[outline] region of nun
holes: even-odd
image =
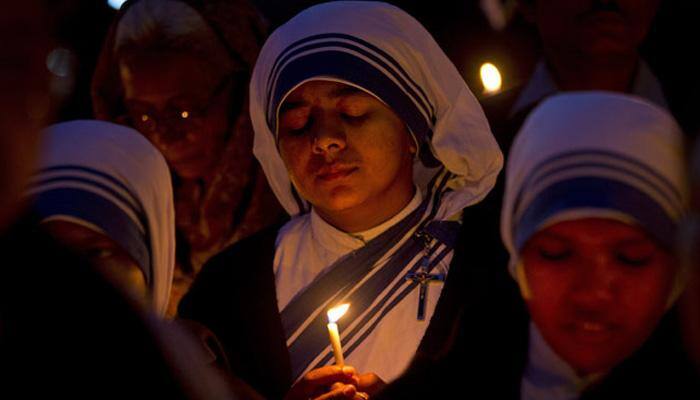
[[[32,197],[33,211],[45,229],[60,242],[80,255],[140,305],[162,317],[167,308],[175,261],[174,211],[170,175],[164,158],[145,138],[133,129],[107,122],[82,120],[60,123],[46,129],[38,169],[29,183],[27,195]]]
[[[667,111],[643,99],[627,95],[602,92],[580,92],[555,96],[543,102],[528,118],[515,140],[507,162],[505,192],[500,231],[511,258],[508,266],[471,266],[470,275],[486,287],[475,302],[451,352],[429,370],[412,371],[384,391],[382,399],[444,394],[461,391],[480,397],[559,400],[633,398],[696,398],[700,392],[700,381],[683,347],[678,322],[676,301],[684,289],[688,274],[675,255],[678,227],[687,205],[682,131]]]
[[[428,32],[416,20],[395,6],[378,2],[342,1],[320,4],[303,11],[274,32],[263,47],[254,69],[250,89],[251,116],[255,132],[254,151],[276,196],[291,217],[289,221],[231,247],[210,261],[179,307],[180,316],[198,321],[209,327],[222,342],[234,372],[267,398],[364,397],[401,374],[422,345],[446,341],[431,325],[444,287],[450,284],[456,241],[464,209],[481,201],[490,192],[502,167],[502,156],[478,102],[458,72]],[[338,322],[346,368],[337,365],[328,337],[327,310],[340,304],[350,304],[347,312]]]

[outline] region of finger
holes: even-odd
[[[354,368],[350,367],[341,367],[333,365],[331,366],[326,366],[316,369],[310,371],[290,389],[288,399],[301,398],[305,399],[311,397],[316,396],[327,391],[327,387],[339,382],[340,383],[356,385],[359,383],[359,379]]]
[[[318,368],[310,371],[304,376],[303,380],[320,384],[330,385],[331,384],[338,381],[348,383],[353,383],[353,380],[359,379],[354,368],[349,366],[339,367],[341,366],[332,365]]]
[[[315,400],[340,400],[342,399],[353,400],[357,392],[356,388],[352,385],[343,385],[337,388],[314,399]]]
[[[370,399],[370,395],[364,392],[356,392],[353,400],[368,400]]]
[[[359,383],[357,387],[359,391],[364,392],[370,394],[375,394],[387,384],[378,376],[374,373],[366,373],[359,376]]]

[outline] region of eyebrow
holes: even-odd
[[[369,96],[369,94],[360,89],[356,87],[347,85],[344,85],[335,89],[334,89],[329,93],[329,97],[333,99],[354,95],[364,95]],[[293,110],[297,108],[303,107],[309,104],[306,100],[295,101],[291,101],[285,100],[280,107],[279,113],[282,114],[288,111]]]

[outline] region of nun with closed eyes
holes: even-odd
[[[235,372],[268,398],[365,397],[374,393],[385,382],[393,380],[407,367],[419,348],[429,342],[442,343],[446,337],[431,333],[438,303],[453,273],[455,245],[464,209],[481,201],[493,187],[503,160],[478,101],[435,41],[417,21],[395,6],[378,2],[338,1],[310,7],[276,30],[263,47],[253,73],[250,92],[251,117],[255,131],[254,151],[277,197],[292,218],[288,222],[231,247],[208,263],[179,308],[180,315],[206,324],[221,339]],[[350,304],[347,313],[338,321],[346,368],[336,365],[328,337],[326,311],[340,304]]]

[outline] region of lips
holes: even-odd
[[[612,337],[618,329],[617,325],[609,321],[594,319],[576,319],[566,324],[564,328],[578,340],[587,343],[598,343],[606,341]]]
[[[617,10],[593,10],[582,15],[582,20],[589,24],[600,27],[617,27],[617,28],[625,26],[626,22],[625,15]]]
[[[316,178],[321,181],[326,182],[330,182],[342,179],[347,177],[351,175],[360,168],[355,166],[341,165],[331,165],[323,167],[316,175]]]

